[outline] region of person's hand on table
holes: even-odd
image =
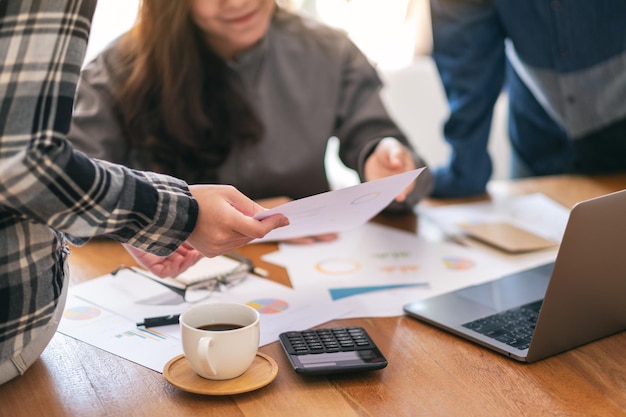
[[[285,240],[280,241],[284,243],[301,244],[309,244],[317,242],[328,242],[336,240],[338,236],[336,233],[331,233],[327,234],[324,234],[291,239]],[[257,200],[257,203],[267,208],[273,208],[291,201],[293,200],[289,197],[283,196],[270,198]]]
[[[177,276],[182,273],[201,259],[204,255],[192,247],[189,243],[185,242],[174,252],[168,256],[159,256],[144,252],[125,243],[124,246],[129,253],[137,262],[141,266],[160,278]]]
[[[375,180],[409,171],[416,169],[415,163],[412,154],[408,148],[407,148],[395,138],[388,137],[381,140],[373,152],[366,160],[364,170],[365,180],[370,181]],[[412,182],[409,186],[402,191],[396,198],[397,202],[402,202],[415,186],[415,182]]]

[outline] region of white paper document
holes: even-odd
[[[503,221],[556,242],[560,242],[569,216],[569,210],[541,193],[536,193],[497,200],[431,207],[418,205],[417,214],[435,223],[443,233],[449,236],[464,235],[459,224],[466,223],[470,224]]]
[[[153,328],[145,328],[136,325],[147,317],[156,317],[181,313],[191,306],[183,301],[181,297],[165,287],[129,270],[122,270],[114,276],[108,275],[70,287],[67,304],[58,331],[159,372],[163,371],[165,364],[172,358],[182,353],[179,325],[171,325]],[[347,308],[323,299],[319,299],[268,280],[250,274],[243,282],[221,292],[215,292],[207,302],[234,302],[248,304],[259,311],[261,318],[261,328],[260,346],[276,341],[281,332],[292,330],[305,330],[347,314]]]
[[[278,213],[285,215],[290,221],[289,225],[272,231],[263,238],[253,242],[280,240],[338,232],[351,229],[364,224],[390,204],[398,194],[417,178],[425,168],[418,169],[349,187],[312,196],[292,201],[258,214],[254,218],[262,219]]]
[[[554,260],[556,249],[513,255],[429,239],[423,236],[372,223],[366,221],[385,206],[419,174],[419,170],[380,182],[363,183],[359,186],[292,202],[272,212],[282,212],[291,218],[293,230],[280,238],[339,231],[337,240],[303,245],[280,243],[279,250],[263,256],[263,260],[286,267],[292,288],[250,274],[245,281],[223,291],[214,293],[208,302],[227,301],[251,305],[261,313],[261,345],[274,342],[283,331],[308,329],[337,318],[403,315],[402,307],[406,303],[495,279],[504,275]],[[147,329],[135,325],[145,318],[181,313],[190,306],[179,295],[159,284],[128,270],[123,270],[116,275],[108,275],[70,287],[68,302],[58,331],[160,372],[168,360],[182,353],[178,324]],[[504,201],[429,208],[420,211],[420,231],[423,217],[427,217],[448,234],[456,234],[459,222],[505,220],[553,239],[560,241],[569,211],[541,194],[533,194]],[[200,262],[195,268],[208,268]]]
[[[402,307],[406,303],[495,279],[505,273],[515,272],[543,261],[543,254],[540,258],[524,256],[517,259],[504,259],[482,251],[451,243],[429,241],[415,234],[372,223],[368,223],[353,230],[342,232],[337,240],[306,245],[280,244],[278,251],[263,256],[263,260],[283,266],[287,269],[294,291],[305,293],[319,300],[326,300],[343,305],[350,311],[343,317],[374,317],[403,315]]]

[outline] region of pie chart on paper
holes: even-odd
[[[76,321],[83,320],[89,320],[97,317],[101,314],[101,310],[95,307],[91,306],[78,306],[66,309],[63,314],[63,318]]]
[[[263,299],[258,299],[250,301],[247,304],[262,314],[272,314],[281,313],[288,309],[289,305],[286,301],[279,299],[265,298]]]

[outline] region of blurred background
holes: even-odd
[[[442,124],[446,119],[448,111],[444,93],[431,57],[432,39],[428,0],[280,0],[279,4],[311,16],[327,24],[345,31],[377,68],[385,84],[383,96],[389,111],[414,145],[432,167],[442,164],[447,160],[449,149],[442,137]],[[131,27],[135,20],[139,0],[108,0],[98,2],[87,52],[86,63],[111,41]],[[489,147],[494,163],[494,179],[507,178],[509,170],[509,145],[506,129],[506,113],[507,99],[504,92],[496,105]],[[327,166],[332,187],[339,188],[354,184],[357,180],[354,173],[343,166],[336,156],[336,142],[331,137],[327,159]]]

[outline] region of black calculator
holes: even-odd
[[[382,369],[387,366],[387,361],[363,327],[343,327],[334,328],[284,332],[279,335],[279,339],[292,365],[297,373],[312,375],[322,375]]]

